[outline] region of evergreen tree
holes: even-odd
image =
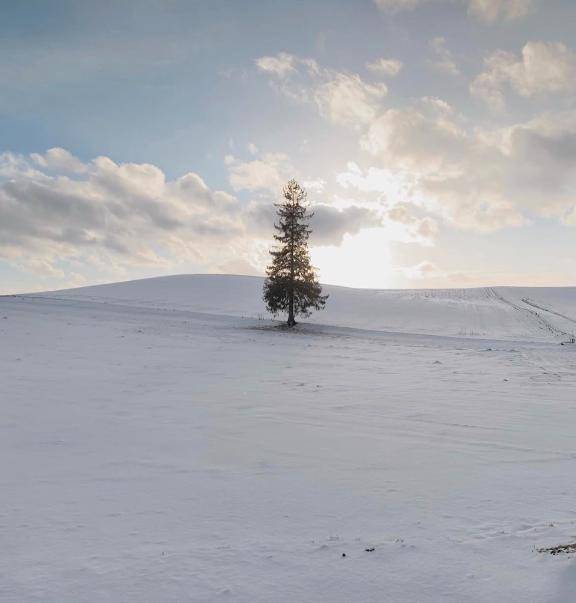
[[[317,280],[315,269],[311,265],[308,248],[308,240],[311,230],[308,223],[313,214],[309,212],[306,203],[306,191],[294,180],[290,180],[283,190],[284,201],[277,205],[278,222],[273,225],[277,232],[274,237],[278,244],[270,253],[273,259],[271,264],[267,269],[267,278],[264,285],[263,297],[269,311],[275,315],[281,312],[288,312],[287,325],[292,328],[296,323],[295,317],[298,315],[309,316],[312,309],[319,310],[325,306],[327,295],[322,295],[322,289]]]

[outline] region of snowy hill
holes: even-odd
[[[325,291],[331,295],[326,310],[313,314],[307,322],[379,331],[504,339],[557,340],[566,339],[576,332],[576,288],[516,288],[512,287],[434,290],[373,290],[325,286]],[[261,298],[263,279],[256,277],[221,275],[185,275],[154,278],[53,292],[47,295],[58,298],[132,305],[161,309],[176,309],[204,313],[257,318],[268,317]]]
[[[263,314],[260,278],[222,276],[176,276],[42,294],[0,297],[0,459],[0,523],[4,555],[0,555],[0,601],[24,603],[53,602],[97,603],[103,601],[180,603],[184,601],[250,603],[307,601],[416,603],[512,601],[573,602],[576,582],[574,562],[569,555],[545,556],[536,549],[575,541],[576,443],[575,431],[576,345],[557,345],[575,325],[576,290],[511,288],[428,291],[373,291],[326,287],[332,297],[327,309],[293,332],[277,329],[255,318]]]

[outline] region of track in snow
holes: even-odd
[[[526,298],[522,298],[521,302],[531,307],[522,306],[507,299],[494,288],[489,288],[490,293],[503,303],[507,304],[519,312],[524,312],[529,314],[543,330],[557,337],[565,337],[574,338],[573,334],[558,328],[545,318],[538,310],[548,312],[576,323],[576,321],[559,313],[546,309],[533,302],[528,301]]]

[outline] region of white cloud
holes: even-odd
[[[576,112],[548,115],[523,123],[490,131],[470,127],[447,106],[435,99],[426,99],[423,103],[404,109],[390,109],[375,120],[361,140],[362,147],[371,154],[379,164],[362,173],[356,166],[339,176],[338,181],[341,185],[367,191],[381,191],[387,202],[408,201],[441,218],[455,227],[485,232],[526,224],[532,214],[553,217],[572,225],[576,200]]]
[[[233,267],[252,273],[261,271],[269,257],[261,251],[270,243],[276,210],[271,201],[244,204],[228,192],[211,190],[198,174],[191,172],[170,181],[161,170],[152,164],[116,163],[107,157],[99,157],[80,166],[74,162],[75,174],[55,173],[55,164],[47,162],[40,171],[32,166],[43,161],[9,153],[0,154],[0,258],[26,271],[37,272],[59,286],[79,284],[79,271],[105,279],[116,278],[142,270],[157,272],[189,269],[214,271],[229,270]],[[337,208],[320,206],[314,219],[315,239],[323,244],[338,245],[345,233],[355,233],[376,223],[379,217],[365,207]],[[283,166],[288,163],[285,155],[270,154],[255,162],[241,163],[231,157],[228,161],[237,188],[251,190],[278,184],[277,193],[281,187],[278,173],[261,172],[261,164]],[[58,157],[68,158],[69,154],[59,152]],[[62,165],[69,172],[70,165]]]
[[[283,185],[293,176],[293,168],[286,154],[278,153],[268,153],[259,158],[248,161],[243,161],[230,155],[225,158],[225,162],[228,167],[230,183],[235,191],[245,190],[251,191],[266,190],[279,195]]]
[[[337,182],[339,186],[346,190],[358,192],[370,204],[376,203],[389,208],[411,199],[415,184],[417,180],[411,171],[391,166],[382,168],[372,166],[363,171],[355,162],[348,162],[346,170],[337,174]]]
[[[279,92],[295,101],[304,103],[313,101],[312,91],[323,80],[321,70],[315,60],[297,57],[287,53],[282,52],[274,56],[266,56],[258,58],[255,62],[258,70],[267,75],[272,86]]]
[[[267,56],[258,58],[256,61],[258,68],[262,71],[273,74],[279,77],[284,77],[289,73],[295,71],[295,65],[296,61],[294,56],[284,52],[282,52],[274,56]]]
[[[427,260],[425,260],[416,265],[402,269],[406,277],[418,280],[440,278],[447,276],[437,265]]]
[[[368,195],[367,207],[376,207],[381,216],[383,224],[387,224],[390,238],[395,240],[429,245],[433,243],[438,233],[439,227],[437,220],[428,215],[424,215],[421,207],[411,201],[414,183],[409,173],[394,170],[371,167],[364,171],[355,163],[349,162],[345,171],[338,174],[337,181],[340,186],[348,190],[355,190]],[[370,197],[370,193],[378,193],[375,199]]]
[[[392,77],[394,77],[399,74],[403,66],[402,62],[398,60],[394,59],[379,58],[374,61],[370,62],[366,64],[367,69],[374,72],[383,74]]]
[[[460,71],[454,60],[453,55],[446,45],[446,41],[444,37],[436,37],[430,41],[430,47],[436,57],[429,59],[429,63],[435,70],[448,75],[456,76],[460,74]]]
[[[413,170],[420,173],[436,172],[441,169],[448,170],[451,166],[458,165],[467,142],[466,132],[454,121],[434,109],[409,107],[405,109],[389,109],[373,122],[361,140],[361,146],[366,150],[380,159],[383,165],[405,170]]]
[[[21,155],[8,152],[0,153],[0,181],[7,179],[25,176],[29,178],[35,177],[40,178],[43,176],[43,172],[39,171],[36,166],[32,165],[27,157]]]
[[[383,84],[369,84],[365,82],[356,74],[333,73],[326,82],[317,87],[314,93],[314,97],[321,115],[332,122],[353,127],[370,123],[376,116],[381,106],[381,101],[387,94],[387,87]]]
[[[534,0],[470,0],[468,9],[470,13],[478,17],[485,22],[492,23],[501,20],[512,20],[524,17],[530,13],[534,6]]]
[[[561,217],[576,206],[576,111],[544,115],[528,122],[503,129],[498,147],[503,158],[500,184],[508,196],[515,199],[518,204],[522,204],[544,215]]]
[[[276,57],[263,57],[257,60],[258,68],[271,77],[273,86],[283,94],[294,100],[314,104],[322,116],[331,122],[356,128],[369,123],[381,109],[383,100],[389,91],[384,83],[367,83],[357,74],[342,72],[320,67],[313,59],[303,59],[282,53]],[[291,69],[277,67],[278,62],[283,65],[289,62]]]
[[[432,3],[442,3],[446,4],[457,3],[467,6],[468,13],[487,23],[493,23],[499,20],[513,20],[522,18],[529,14],[538,0],[374,0],[375,4],[382,10],[387,12],[394,13],[406,10],[412,10],[421,5]]]
[[[60,172],[81,173],[86,170],[86,166],[77,158],[68,151],[60,147],[56,147],[50,149],[43,154],[34,153],[30,155],[33,161],[42,168],[52,171]]]
[[[415,211],[415,207],[407,203],[399,203],[385,211],[385,217],[389,220],[405,225],[413,241],[417,241],[423,244],[431,244],[437,236],[439,229],[438,221],[429,216],[419,217]]]
[[[425,259],[414,265],[410,266],[405,266],[397,268],[397,273],[407,280],[408,285],[421,287],[466,287],[471,285],[471,279],[469,274],[459,271],[448,271],[441,268],[435,262]],[[494,278],[493,272],[489,274],[478,274],[474,276],[481,282],[493,282]],[[504,280],[505,285],[511,281]],[[514,277],[510,280],[514,282]]]
[[[497,51],[485,60],[485,70],[475,78],[470,87],[472,95],[484,101],[495,111],[502,111],[506,106],[505,91],[508,87],[518,94],[525,97],[576,91],[576,54],[563,43],[529,42],[523,47],[520,58],[511,52]]]
[[[245,229],[238,201],[225,192],[211,191],[197,174],[190,173],[168,182],[160,168],[146,164],[117,164],[107,157],[100,157],[76,169],[75,178],[53,173],[53,163],[49,172],[31,171],[25,168],[25,159],[21,157],[22,170],[0,183],[0,258],[32,270],[40,268],[45,275],[49,264],[53,272],[61,270],[61,263],[75,264],[109,275],[121,273],[131,267],[154,266],[159,270],[204,258],[207,268],[213,267],[224,257],[237,254]],[[9,155],[0,155],[0,167],[12,162]],[[210,259],[205,258],[204,249],[207,244],[213,247]],[[22,262],[24,249],[26,261]]]
[[[549,117],[492,131],[473,127],[444,100],[433,97],[424,97],[414,104],[403,108],[384,109],[381,102],[384,91],[374,91],[357,76],[332,72],[315,65],[311,86],[307,89],[308,100],[315,100],[322,115],[331,121],[361,128],[360,147],[377,162],[365,173],[353,164],[336,178],[341,187],[356,190],[377,201],[395,205],[408,202],[458,228],[487,232],[527,224],[532,213],[555,217],[568,223],[574,222],[575,168],[571,155],[576,128],[565,115],[560,121]],[[576,78],[572,77],[573,59],[571,52],[562,44],[527,43],[522,59],[506,63],[506,69],[497,66],[494,91],[501,93],[498,87],[505,81],[522,95],[565,90],[576,85]],[[422,222],[420,236],[433,238],[438,223]],[[434,47],[444,59],[448,59],[444,38],[434,40]],[[398,208],[385,217],[408,225],[407,219]],[[414,228],[424,216],[415,214],[416,220],[410,223]],[[290,84],[293,74],[282,78],[283,83]],[[305,66],[295,69],[296,74],[309,69]],[[448,72],[455,73],[455,67],[444,67]],[[551,57],[558,59],[550,65]]]
[[[413,9],[424,2],[424,0],[374,0],[375,4],[381,9],[385,11],[396,12],[404,10],[409,10]]]
[[[302,182],[302,186],[308,191],[311,191],[315,193],[322,193],[326,186],[326,180],[319,178],[312,180],[306,180]]]

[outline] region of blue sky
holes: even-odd
[[[374,287],[468,286],[491,284],[574,284],[576,210],[576,50],[573,39],[576,5],[569,0],[429,0],[196,1],[156,0],[101,2],[0,1],[0,291],[7,292],[53,288],[179,272],[220,272],[263,273],[273,220],[272,205],[286,179],[295,176],[308,186],[310,202],[316,211],[312,254],[323,281],[339,284]]]

